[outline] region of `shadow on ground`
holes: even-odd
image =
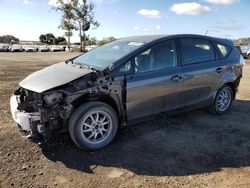
[[[222,168],[227,167],[234,168],[250,166],[250,125],[249,127],[250,118],[249,114],[250,110],[250,101],[244,101],[238,100],[233,103],[232,109],[228,114],[221,116],[215,116],[205,111],[198,110],[169,117],[163,117],[146,123],[142,123],[135,126],[122,129],[113,143],[104,149],[96,152],[84,152],[77,148],[70,139],[68,135],[62,135],[54,141],[41,146],[44,154],[49,160],[62,162],[69,168],[88,173],[93,173],[92,169],[96,166],[113,167],[125,169],[140,175],[159,176],[179,176],[197,174],[218,171]]]

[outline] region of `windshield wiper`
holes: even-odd
[[[66,64],[71,63],[73,64],[73,59],[67,59],[69,60],[65,60],[65,62]]]
[[[74,59],[68,59],[70,60],[66,60],[65,63],[68,63],[66,64],[71,63],[73,65],[79,65],[80,68],[85,68],[90,69],[95,71],[99,71],[99,70],[89,65],[79,62],[72,60]]]
[[[79,62],[77,62],[73,61],[73,64],[78,65],[81,67],[79,68],[84,68],[82,67],[90,69],[91,67],[89,65]]]
[[[95,71],[97,72],[101,71],[97,69],[91,66],[90,65],[90,69]]]

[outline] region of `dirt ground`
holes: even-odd
[[[46,145],[39,145],[31,142],[21,136],[11,117],[9,107],[9,100],[13,91],[18,87],[18,83],[30,73],[49,65],[66,59],[77,54],[67,53],[0,53],[0,188],[11,187],[111,187],[237,187],[250,187],[250,62],[244,66],[244,74],[236,100],[233,104],[231,111],[227,114],[222,116],[214,116],[204,110],[198,110],[169,117],[164,117],[121,130],[113,143],[105,149],[95,152],[83,152],[74,145],[67,134],[58,135],[54,142],[50,142]]]

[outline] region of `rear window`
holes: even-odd
[[[190,38],[183,38],[182,40],[181,38],[182,54],[183,65],[193,64],[198,63],[210,61],[215,60],[215,56],[213,48],[211,44],[208,40],[204,39]]]
[[[222,57],[226,57],[230,52],[230,47],[226,45],[222,44],[217,44],[217,46],[222,56]]]

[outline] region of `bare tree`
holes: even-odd
[[[75,21],[75,18],[73,13],[73,9],[72,2],[69,1],[67,2],[63,0],[57,0],[57,5],[55,8],[56,11],[61,11],[63,13],[59,27],[60,28],[64,30],[66,30],[65,35],[68,39],[68,47],[70,50],[70,38],[73,34],[73,30],[75,30],[77,29]]]
[[[79,30],[80,42],[80,47],[81,51],[85,51],[85,48],[86,36],[85,32],[89,30],[92,25],[95,29],[96,28],[100,25],[99,24],[95,19],[94,14],[94,4],[92,3],[87,3],[87,0],[57,0],[57,5],[54,10],[60,11],[64,14],[63,15],[59,28],[65,29],[67,32],[65,33],[68,38],[69,43],[70,45],[70,36],[72,36],[72,31],[75,30]]]
[[[85,51],[86,38],[86,34],[85,34],[90,28],[92,26],[95,28],[99,27],[99,22],[95,20],[94,13],[94,4],[92,3],[87,4],[87,0],[71,0],[72,2],[73,8],[73,12],[75,19],[78,23],[78,26],[80,38],[80,47],[81,51]]]

